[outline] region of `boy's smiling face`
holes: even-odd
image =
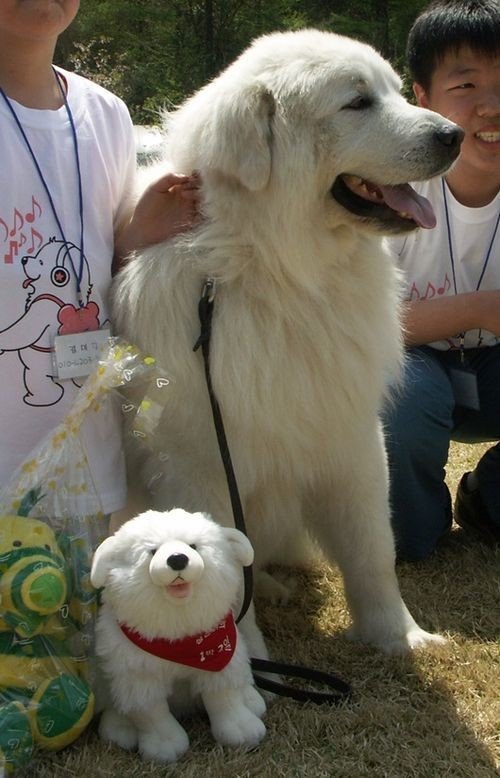
[[[435,111],[457,123],[465,130],[465,137],[461,147],[460,157],[452,171],[447,177],[449,183],[458,179],[471,176],[487,180],[493,191],[495,186],[500,187],[500,55],[491,57],[471,50],[467,47],[463,47],[458,50],[449,50],[435,68],[430,87],[426,90],[418,84],[413,85],[417,100],[420,105]]]

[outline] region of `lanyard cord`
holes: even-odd
[[[452,234],[444,178],[441,181],[447,229],[449,252],[452,270],[455,295],[457,294],[457,288],[453,247],[452,240]],[[500,222],[500,209],[499,211],[489,245],[486,252],[482,268],[476,287],[475,292],[479,290],[481,284],[487,268],[496,236]]]
[[[68,257],[76,279],[76,286],[79,304],[82,308],[84,304],[82,297],[81,285],[84,263],[84,229],[83,204],[82,179],[77,135],[74,120],[62,82],[62,78],[53,66],[53,71],[62,97],[70,125],[73,141],[77,174],[80,224],[80,261],[78,273],[76,270],[69,249]],[[69,247],[50,191],[33,149],[14,107],[1,86],[0,93],[10,111],[21,134],[31,157],[47,196],[56,222],[64,243]]]
[[[445,186],[444,177],[441,181],[445,214],[447,230],[449,253],[453,278],[454,292],[457,296],[457,286],[453,246],[451,225]],[[479,291],[483,279],[488,265],[497,233],[500,222],[500,209],[499,211],[493,231],[484,259],[482,269],[477,282],[475,291]],[[460,347],[463,355],[465,332],[460,332]],[[481,329],[479,332],[479,344],[482,342]]]

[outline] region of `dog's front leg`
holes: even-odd
[[[345,590],[353,621],[348,637],[373,644],[389,654],[400,654],[429,643],[443,643],[445,639],[424,631],[415,622],[401,598],[395,568],[394,542],[389,513],[387,464],[381,431],[376,428],[371,436],[365,430],[361,446],[355,451],[344,450],[342,467],[332,478],[332,487],[323,491],[323,498],[310,513],[311,523],[328,557],[338,563],[344,578]]]
[[[254,686],[247,648],[241,635],[237,642],[235,652],[228,665],[218,672],[212,673],[202,670],[197,673],[193,687],[200,694],[210,721],[212,733],[216,741],[223,745],[233,747],[255,747],[266,734],[266,728],[261,719],[266,709],[265,701]]]
[[[111,707],[106,708],[103,712],[99,723],[99,735],[103,741],[115,743],[122,748],[128,750],[138,747],[142,755],[146,758],[161,762],[174,762],[187,750],[189,743],[187,735],[169,710],[168,705],[162,701],[155,706],[125,714]]]
[[[144,758],[167,763],[174,762],[187,751],[189,744],[188,736],[183,728],[171,713],[167,701],[162,699],[155,702],[148,702],[147,706],[129,712],[129,717],[138,731],[138,747],[141,754]]]
[[[212,733],[216,741],[223,745],[233,747],[254,747],[259,743],[266,733],[266,728],[260,718],[265,709],[265,704],[259,694],[254,690],[254,697],[251,702],[251,708],[247,703],[251,687],[247,688],[218,685],[215,689],[211,689],[202,692],[202,698],[210,721]],[[259,698],[263,707],[254,713],[256,698]]]
[[[127,715],[119,713],[114,707],[106,707],[103,711],[99,723],[99,736],[105,742],[111,742],[116,744],[127,751],[137,747],[138,737],[138,733],[136,728]]]

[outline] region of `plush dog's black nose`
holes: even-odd
[[[168,566],[177,571],[184,570],[188,563],[188,557],[184,554],[180,553],[176,553],[169,556],[166,561]]]
[[[435,136],[438,141],[443,145],[448,147],[453,150],[456,148],[457,152],[464,137],[464,132],[459,126],[446,126],[441,129],[436,131]]]

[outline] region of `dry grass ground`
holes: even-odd
[[[373,775],[385,778],[490,778],[500,775],[500,679],[500,623],[499,572],[500,552],[491,550],[456,529],[447,543],[431,559],[417,565],[399,565],[400,584],[407,603],[421,625],[447,635],[447,646],[417,653],[407,658],[388,658],[368,647],[348,643],[341,635],[349,620],[338,573],[324,568],[299,577],[295,601],[286,607],[267,606],[260,609],[262,625],[274,657],[332,671],[352,683],[353,699],[337,708],[302,705],[282,698],[272,704],[266,718],[268,734],[259,748],[250,753],[225,751],[213,743],[204,717],[185,723],[191,739],[191,750],[177,765],[168,767],[142,762],[138,756],[101,744],[92,728],[76,743],[59,754],[43,755],[22,774],[22,778],[119,777],[131,778],[147,776],[193,778],[307,777],[359,778]],[[454,494],[461,473],[474,466],[482,447],[454,445],[446,477]]]

